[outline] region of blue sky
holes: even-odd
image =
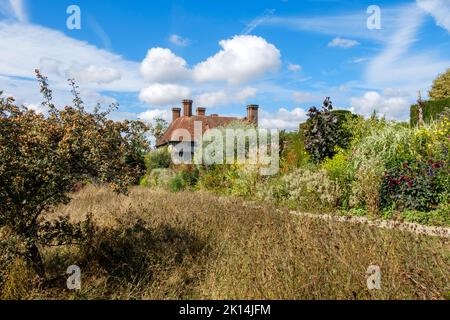
[[[367,116],[375,110],[391,119],[406,120],[409,115],[409,105],[416,100],[419,89],[425,97],[433,79],[450,66],[450,0],[384,1],[295,0],[239,1],[191,1],[49,0],[0,0],[0,89],[30,107],[39,110],[40,97],[32,71],[38,67],[50,78],[55,98],[59,104],[71,103],[66,79],[73,76],[78,82],[85,100],[88,104],[118,102],[122,105],[114,117],[149,120],[159,115],[170,120],[170,109],[184,98],[192,98],[196,106],[207,107],[210,113],[244,116],[246,104],[259,104],[261,108],[261,124],[267,127],[294,129],[305,119],[308,107],[319,104],[330,95],[335,105]],[[81,11],[81,30],[69,30],[65,24],[69,16],[66,11],[70,5],[77,5]],[[367,28],[368,8],[371,4],[380,7],[381,30]]]

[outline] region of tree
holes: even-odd
[[[332,158],[336,153],[336,147],[345,148],[349,141],[349,135],[342,124],[343,118],[342,120],[338,114],[332,112],[333,108],[330,98],[326,98],[324,102],[321,111],[315,107],[310,108],[308,115],[308,120],[303,127],[305,138],[305,147],[314,162],[319,162],[327,158]]]
[[[52,104],[52,92],[48,87],[47,79],[36,69],[36,74],[44,99],[42,106],[48,110],[48,114],[39,114],[22,106],[17,106],[13,98],[0,96],[0,228],[5,229],[17,245],[9,246],[14,255],[22,255],[40,277],[45,277],[45,271],[40,252],[40,247],[51,244],[61,245],[65,242],[71,243],[81,232],[82,225],[71,225],[64,217],[53,223],[43,223],[40,218],[42,214],[70,201],[69,193],[76,183],[88,180],[109,184],[118,192],[126,193],[127,187],[135,178],[137,170],[133,163],[127,160],[134,151],[148,149],[146,141],[141,140],[141,132],[146,130],[145,126],[138,122],[115,122],[108,119],[109,112],[118,106],[114,105],[102,113],[97,106],[92,114],[86,111],[73,80],[69,80],[74,97],[73,105],[60,110]]]
[[[445,71],[445,72],[441,74],[433,81],[433,85],[431,91],[430,89],[429,95],[432,100],[439,100],[443,99],[450,98],[450,68]]]
[[[154,120],[154,124],[150,125],[149,131],[152,136],[154,137],[156,142],[163,136],[169,125],[167,121],[161,118],[155,118]]]

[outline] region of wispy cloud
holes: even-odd
[[[24,0],[0,0],[0,13],[1,13],[5,16],[10,19],[16,20],[22,23],[27,23],[28,21],[28,14],[26,9],[26,5]]]
[[[450,33],[450,0],[417,0],[418,6],[434,17],[437,25],[445,29]]]
[[[246,35],[251,34],[257,27],[265,22],[275,14],[276,10],[274,9],[266,9],[262,15],[254,19],[249,23],[248,23],[246,27],[241,33],[241,34]]]
[[[371,85],[382,87],[409,87],[415,91],[421,89],[430,85],[433,78],[440,72],[446,69],[450,63],[449,59],[441,59],[437,53],[430,50],[412,51],[411,47],[418,39],[418,33],[424,21],[425,16],[424,12],[415,5],[411,5],[403,14],[398,17],[399,27],[397,31],[391,36],[382,52],[370,61],[366,74],[366,82]]]
[[[94,17],[90,16],[89,15],[87,21],[89,26],[92,30],[99,38],[101,40],[102,44],[105,49],[110,50],[112,49],[112,45],[111,40],[109,36],[100,24]]]
[[[386,41],[397,27],[397,19],[399,15],[404,14],[406,5],[398,5],[400,6],[383,7],[382,12],[382,30],[369,30],[367,27],[367,18],[369,17],[366,10],[355,11],[339,15],[301,16],[275,16],[267,18],[260,23],[262,25],[287,28],[303,32],[312,32],[341,37],[361,39],[366,39],[378,42],[382,42]]]
[[[360,44],[359,42],[355,40],[342,38],[341,37],[337,37],[328,43],[329,48],[330,47],[332,47],[349,48],[354,47]]]

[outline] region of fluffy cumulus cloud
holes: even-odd
[[[151,105],[158,106],[165,106],[173,103],[177,103],[181,100],[189,98],[191,94],[191,90],[187,87],[179,85],[173,84],[162,84],[156,83],[149,86],[141,90],[139,97],[140,100]]]
[[[121,72],[115,68],[107,67],[101,67],[93,65],[85,67],[74,66],[67,70],[67,76],[70,78],[74,78],[82,82],[89,82],[101,84],[107,84],[117,80],[121,80]]]
[[[161,118],[169,122],[171,119],[171,114],[169,110],[165,109],[151,109],[153,110],[148,110],[138,115],[138,119],[143,120],[149,123],[153,123],[155,119],[160,118]]]
[[[188,75],[189,71],[188,70],[186,61],[182,58],[175,55],[171,50],[162,48],[151,48],[148,52],[146,57],[141,64],[140,70],[143,77],[147,80],[153,82],[176,82],[185,79]]]
[[[299,128],[299,124],[307,120],[307,115],[305,110],[300,108],[296,108],[292,110],[289,110],[285,108],[281,108],[276,112],[267,112],[261,109],[260,121],[260,125],[262,128],[275,129],[280,129],[295,130]]]
[[[450,0],[417,0],[417,5],[429,14],[434,17],[437,25],[445,29],[450,32]]]
[[[347,39],[339,37],[336,37],[330,42],[328,44],[329,47],[351,48],[352,47],[359,45],[359,42],[355,40]]]
[[[251,87],[247,87],[240,90],[222,90],[203,93],[196,97],[196,103],[201,106],[206,107],[210,107],[221,106],[229,104],[238,102],[243,103],[247,102],[249,98],[255,97],[257,93],[257,89]]]
[[[274,71],[279,69],[281,56],[280,52],[274,45],[269,43],[261,37],[245,35],[240,35],[228,40],[223,40],[218,43],[223,49],[213,56],[195,66],[193,70],[194,79],[200,82],[213,81],[225,81],[232,84],[239,84],[248,81],[254,80],[268,72]]]
[[[409,98],[402,94],[394,96],[393,91],[389,91],[382,95],[379,93],[374,91],[370,91],[365,93],[362,97],[355,97],[351,99],[351,111],[366,116],[370,116],[375,111],[379,114],[385,116],[389,119],[400,120],[404,120],[408,119],[411,102]]]

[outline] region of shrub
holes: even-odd
[[[430,123],[434,120],[437,120],[441,114],[446,110],[444,109],[450,108],[450,97],[446,97],[448,98],[437,100],[432,100],[424,102],[423,113],[423,119],[425,123]],[[414,104],[411,108],[411,116],[410,114],[411,121],[411,126],[416,126],[419,122],[419,106]]]
[[[402,213],[402,217],[408,222],[417,223],[425,225],[441,226],[446,227],[450,227],[450,204],[449,203],[445,204],[442,204],[434,210],[428,212],[424,212],[412,210],[407,210]]]
[[[331,180],[336,181],[340,188],[342,194],[341,201],[341,206],[345,208],[350,208],[350,199],[352,191],[351,187],[353,182],[355,178],[355,173],[352,168],[349,161],[350,157],[345,150],[342,150],[331,159],[325,159],[321,166],[327,173]]]
[[[306,169],[301,169],[292,173],[273,180],[269,186],[262,186],[258,193],[259,199],[274,201],[281,204],[284,204],[292,208],[297,208],[305,210],[322,211],[328,211],[332,210],[338,206],[340,201],[341,192],[338,184],[329,178],[325,170],[320,170],[314,171]]]
[[[349,141],[349,135],[341,121],[342,116],[332,112],[333,108],[332,103],[328,97],[324,102],[321,111],[314,107],[311,108],[308,113],[308,120],[303,127],[305,138],[305,146],[311,157],[314,162],[320,162],[326,158],[332,158],[336,153],[336,147],[346,148]]]
[[[186,167],[188,168],[183,168],[175,177],[171,179],[169,183],[170,185],[170,190],[173,192],[177,192],[185,190],[192,187],[196,186],[197,183],[199,179],[199,172],[197,168],[193,167]]]
[[[148,153],[145,158],[145,162],[147,170],[147,173],[150,173],[152,170],[157,169],[165,169],[169,168],[172,162],[170,152],[167,150],[169,149],[165,147],[155,150],[154,150]]]
[[[282,172],[286,173],[301,167],[306,164],[309,160],[309,156],[306,150],[305,145],[305,139],[303,131],[290,132],[286,132],[282,131],[280,135],[280,163]]]
[[[390,169],[385,173],[382,186],[382,196],[384,207],[393,205],[398,209],[402,210],[406,209],[422,211],[428,211],[436,209],[441,199],[441,197],[446,191],[446,186],[441,184],[438,178],[450,176],[450,171],[449,166],[442,162],[437,162],[430,160],[426,162],[418,161],[405,163],[401,166]],[[444,178],[447,182],[449,180]]]
[[[350,206],[353,208],[360,208],[365,207],[371,215],[375,215],[379,214],[381,196],[380,191],[382,180],[383,166],[378,158],[370,158],[365,162],[361,163],[356,169],[355,174],[355,180],[352,184],[352,191],[350,201]]]
[[[36,71],[45,101],[43,106],[48,108],[48,115],[38,114],[22,106],[15,106],[13,98],[0,98],[0,228],[5,227],[13,236],[5,241],[14,239],[18,245],[14,245],[14,254],[23,257],[40,277],[46,276],[39,245],[45,245],[53,240],[48,237],[58,238],[74,234],[66,234],[67,229],[44,230],[40,217],[43,212],[53,209],[56,205],[70,202],[68,194],[76,183],[91,180],[111,184],[117,192],[125,192],[129,184],[134,182],[140,174],[140,169],[128,161],[134,152],[145,150],[146,146],[138,137],[145,126],[134,122],[115,122],[107,118],[109,111],[113,110],[114,106],[105,113],[96,108],[93,113],[85,111],[83,103],[79,96],[74,81],[70,80],[74,97],[73,104],[61,110],[52,105],[52,93],[48,86],[46,78]]]

